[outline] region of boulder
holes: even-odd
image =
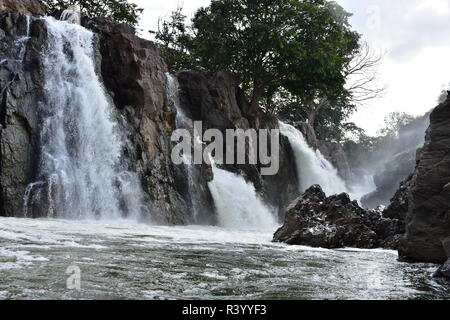
[[[289,206],[287,210],[284,224],[274,235],[274,242],[282,242],[293,245],[302,245],[327,248],[341,248],[345,247],[368,248],[373,248],[381,246],[385,243],[389,249],[395,245],[395,241],[387,241],[398,233],[397,220],[383,219],[378,211],[367,211],[361,208],[356,201],[351,201],[348,195],[344,193],[327,198],[320,186],[316,185],[309,189]]]
[[[400,257],[404,260],[411,261],[444,263],[450,257],[446,252],[443,242],[450,234],[450,114],[450,97],[432,112],[430,118],[430,126],[426,135],[425,144],[420,153],[415,170],[410,183],[411,184],[408,194],[408,211],[406,221],[406,235],[402,238],[399,250]]]

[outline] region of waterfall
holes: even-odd
[[[137,217],[148,212],[143,200],[143,194],[137,174],[129,172],[121,166],[125,161],[121,158],[124,138],[114,118],[114,110],[97,75],[94,60],[94,40],[93,33],[78,25],[45,17],[45,21],[48,33],[47,45],[43,57],[44,88],[46,101],[38,110],[41,118],[40,135],[40,160],[37,180],[28,186],[25,196],[25,215],[72,218],[101,218],[112,219],[124,217]],[[43,211],[36,214],[33,210]]]
[[[233,229],[254,229],[269,230],[273,231],[277,226],[274,216],[259,197],[253,185],[245,181],[244,178],[219,168],[213,164],[212,167],[214,176],[214,180],[207,184],[212,195],[218,216],[218,226]],[[193,122],[179,106],[179,99],[178,95],[179,87],[177,79],[167,73],[166,76],[167,97],[175,107],[177,112],[176,121],[176,127],[179,129],[187,129],[194,135]],[[192,206],[194,222],[199,223],[198,213],[200,209],[201,203],[197,190],[196,182],[200,173],[191,162],[190,155],[183,155],[185,160],[186,178],[188,181],[189,190]],[[202,143],[200,137],[196,136],[193,143]]]
[[[197,169],[190,159],[190,155],[184,153],[183,155],[184,164],[181,165],[185,176],[184,177],[187,181],[189,204],[192,216],[192,222],[196,223],[200,223],[200,218],[201,202],[199,193],[196,190],[196,183],[199,179],[199,173]],[[166,73],[166,84],[167,96],[169,100],[176,109],[176,117],[175,121],[176,129],[185,129],[189,131],[194,135],[194,127],[192,119],[190,119],[180,107],[179,100],[179,84],[177,79],[169,73]],[[194,139],[194,143],[197,143],[198,139]]]
[[[300,184],[300,191],[303,192],[307,190],[310,186],[317,184],[321,186],[327,195],[331,195],[344,192],[350,193],[344,181],[339,176],[337,171],[329,161],[318,151],[314,151],[307,143],[302,133],[293,126],[280,122],[280,133],[288,138],[294,152]]]
[[[67,9],[62,12],[60,20],[65,21],[69,22],[68,23],[80,25],[81,23],[81,9],[79,6],[75,5],[71,6],[69,6],[68,9]]]
[[[247,183],[243,177],[237,175],[219,168],[213,164],[214,180],[208,184],[214,200],[218,215],[219,226],[232,229],[245,229],[272,230],[277,227],[277,222],[274,215],[259,197],[254,187],[251,183]]]

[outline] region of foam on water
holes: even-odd
[[[37,220],[9,218],[0,218],[0,279],[0,291],[3,299],[42,299],[55,297],[74,299],[238,299],[244,298],[253,299],[402,299],[448,297],[448,286],[435,281],[431,275],[432,265],[400,263],[391,251],[377,250],[327,250],[271,243],[272,232],[250,231],[201,226],[171,227],[145,225],[126,220],[102,221],[72,221],[48,219]],[[62,284],[67,267],[74,265],[79,266],[82,272],[82,292],[68,291]]]

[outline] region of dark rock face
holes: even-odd
[[[35,15],[45,15],[47,12],[47,7],[43,3],[38,0],[0,0],[0,12],[13,12],[18,14]]]
[[[40,71],[39,54],[46,37],[46,32],[42,21],[29,18],[23,14],[41,14],[45,12],[38,1],[0,1],[0,148],[0,216],[19,216],[23,214],[22,205],[26,187],[33,177],[37,165],[38,141],[36,133],[39,121],[36,110],[39,104],[43,103],[42,77]],[[29,29],[29,37],[26,37]]]
[[[194,71],[187,71],[178,73],[178,79],[180,86],[180,105],[187,115],[195,121],[202,121],[204,130],[213,128],[220,130],[223,134],[228,129],[279,129],[277,118],[265,115],[260,115],[256,118],[246,116],[244,111],[248,109],[248,102],[237,82],[231,75],[225,72],[219,72],[215,73]],[[255,187],[271,206],[278,209],[280,216],[286,206],[297,194],[298,189],[296,167],[293,152],[287,139],[280,137],[280,169],[277,175],[271,176],[261,176],[261,165],[226,165],[220,166],[226,170],[241,175],[248,181],[253,183]]]
[[[398,221],[394,219],[384,219],[378,211],[367,211],[358,206],[357,201],[352,202],[347,194],[336,195],[327,198],[320,186],[313,186],[287,208],[284,225],[274,234],[274,241],[295,245],[304,245],[316,247],[331,248],[353,247],[362,248],[373,248],[383,246],[387,248],[395,248],[399,232]]]
[[[410,192],[408,192],[409,206],[406,222],[406,234],[401,243],[399,253],[401,258],[406,260],[443,263],[449,258],[443,244],[450,235],[450,120],[450,98],[441,104],[431,113],[430,126],[427,132],[425,145],[421,151],[411,182]]]
[[[412,175],[410,175],[407,180],[401,182],[400,187],[392,199],[390,205],[383,211],[383,216],[387,218],[397,219],[405,223],[406,217],[409,207],[409,203],[408,194],[411,187],[411,183]]]

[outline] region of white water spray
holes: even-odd
[[[253,185],[245,181],[243,177],[221,169],[213,165],[214,180],[208,184],[214,200],[218,215],[219,226],[232,229],[246,229],[250,230],[257,229],[262,231],[273,230],[277,227],[277,223],[273,213],[269,209],[263,202],[258,195]]]
[[[330,195],[344,192],[348,192],[346,184],[339,176],[337,171],[329,161],[325,159],[323,155],[318,151],[314,151],[307,143],[302,133],[293,126],[280,122],[280,133],[288,138],[293,149],[295,155],[300,184],[300,191],[303,192],[313,185],[317,184],[321,186],[326,194]]]
[[[176,129],[185,129],[191,132],[191,134],[195,134],[193,121],[188,117],[180,107],[179,98],[179,84],[177,79],[169,73],[166,73],[166,89],[168,98],[176,109]],[[196,183],[199,173],[195,168],[192,160],[189,154],[183,154],[182,156],[184,161],[183,165],[185,169],[189,195],[191,200],[193,222],[198,223],[201,202],[198,198],[198,195],[196,191]],[[194,139],[194,143],[198,143],[198,139]]]
[[[315,151],[308,145],[302,133],[293,126],[280,122],[280,128],[281,134],[287,137],[293,149],[296,160],[298,174],[298,178],[300,182],[300,192],[305,192],[311,185],[319,184],[327,195],[339,194],[344,192],[349,194],[351,198],[359,201],[364,195],[372,191],[376,188],[372,176],[366,176],[362,177],[359,183],[354,185],[348,186],[339,175],[337,169],[321,154],[319,150]]]
[[[44,18],[48,33],[47,49],[43,56],[46,103],[39,110],[43,118],[40,133],[41,154],[38,181],[31,184],[27,190],[25,208],[37,207],[46,208],[45,216],[71,218],[102,218],[113,219],[123,217],[138,217],[147,210],[143,203],[143,194],[136,174],[120,167],[123,138],[113,116],[113,108],[108,100],[103,87],[95,71],[94,59],[93,34],[81,26],[48,17]]]

